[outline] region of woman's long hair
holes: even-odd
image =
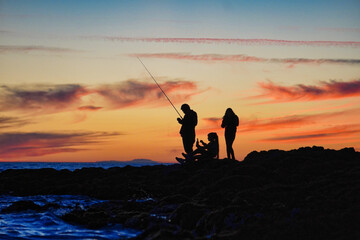
[[[223,119],[227,118],[231,118],[231,117],[235,116],[235,114],[231,108],[227,108],[224,117],[223,115]]]
[[[223,117],[223,121],[221,127],[225,127],[225,128],[229,126],[233,126],[237,127],[239,124],[239,119],[238,117],[231,108],[227,108],[227,109],[224,116]]]

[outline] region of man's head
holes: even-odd
[[[189,112],[191,110],[189,105],[187,104],[183,104],[181,107],[181,109],[185,114]]]

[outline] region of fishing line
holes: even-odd
[[[137,58],[141,63],[149,74],[159,88],[170,103],[182,120],[182,116],[181,115],[176,108],[169,98],[158,83],[150,72],[144,64],[140,59],[138,56]]]

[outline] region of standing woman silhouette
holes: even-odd
[[[223,128],[225,128],[225,138],[226,142],[227,154],[228,159],[232,159],[235,160],[234,150],[233,150],[232,146],[236,136],[237,126],[239,125],[239,121],[238,117],[233,111],[231,108],[227,108],[227,109],[223,118],[221,126]]]

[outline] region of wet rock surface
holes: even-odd
[[[110,201],[93,205],[86,209],[76,209],[62,217],[65,221],[86,226],[90,228],[99,228],[112,224],[121,224],[126,227],[144,230],[136,239],[354,239],[360,239],[359,221],[360,201],[360,153],[351,148],[342,149],[338,151],[325,149],[321,147],[307,147],[289,151],[274,150],[250,153],[242,162],[227,160],[214,160],[186,166],[177,165],[113,168],[106,170],[99,168],[84,168],[73,172],[65,170],[58,171],[51,169],[29,170],[6,170],[0,174],[0,194],[27,195],[62,194],[85,195]],[[38,208],[30,203],[22,203],[18,207],[27,209]],[[15,211],[16,206],[10,206],[8,210]]]

